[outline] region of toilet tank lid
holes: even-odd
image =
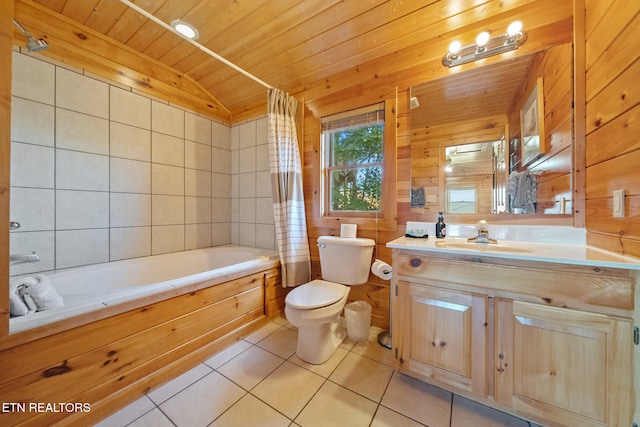
[[[374,246],[376,242],[372,239],[364,238],[346,238],[335,236],[320,236],[317,241],[320,245],[320,243],[336,245],[353,246]]]

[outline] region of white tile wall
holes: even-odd
[[[110,192],[110,227],[128,227],[151,226],[151,194],[120,193]]]
[[[109,155],[109,120],[59,108],[56,108],[56,130],[55,139],[57,148],[61,148],[104,155]]]
[[[211,146],[187,140],[186,139],[184,153],[185,158],[184,160],[186,168],[197,169],[212,172],[212,150]]]
[[[152,101],[151,109],[152,113],[152,131],[182,138],[184,138],[184,111],[172,106],[167,105],[156,101]]]
[[[151,100],[138,94],[111,86],[110,91],[110,116],[111,120],[117,122],[148,130],[151,129]]]
[[[109,229],[105,228],[103,229],[63,230],[57,230],[55,236],[55,268],[67,268],[82,265],[109,262]]]
[[[54,105],[55,83],[55,66],[51,64],[27,55],[20,55],[14,54],[12,60],[12,94],[17,97],[23,98],[50,105]]]
[[[10,197],[10,204],[12,209],[18,212],[23,212],[20,231],[54,230],[54,224],[55,200],[53,189],[39,188],[14,187],[11,192]]]
[[[232,127],[231,132],[231,150],[230,162],[232,174],[231,179],[231,204],[230,215],[232,219],[231,228],[231,238],[234,243],[272,249],[277,249],[275,234],[271,193],[271,180],[268,160],[267,121],[265,117]],[[218,215],[226,215],[225,211],[214,212],[214,218]]]
[[[185,113],[185,139],[207,145],[211,145],[212,137],[212,127],[209,120],[190,113]]]
[[[211,198],[205,197],[193,197],[187,196],[185,199],[185,224],[204,224],[212,222],[212,205]],[[230,221],[229,217],[226,222]]]
[[[118,158],[110,158],[110,191],[115,192],[151,193],[151,163]]]
[[[178,195],[184,195],[184,175],[185,171],[184,168],[153,163],[152,166],[152,193],[155,194]]]
[[[248,172],[246,173],[240,173],[238,177],[238,196],[240,199],[251,198],[256,198],[256,172]]]
[[[109,192],[80,191],[58,190],[55,193],[56,219],[55,230],[91,229],[92,228],[109,228]]]
[[[109,118],[109,85],[95,79],[86,77],[79,73],[62,68],[57,67],[55,80],[56,86],[56,107],[83,113],[103,118]]]
[[[149,162],[151,161],[151,132],[150,130],[111,121],[110,130],[110,155],[114,157],[118,157]]]
[[[152,195],[152,225],[171,225],[184,224],[184,214],[185,198],[181,196],[161,195]]]
[[[212,223],[212,246],[224,245],[229,243],[232,239],[231,232],[231,222],[226,222],[224,223]]]
[[[54,154],[55,150],[53,148],[12,142],[11,151],[11,180],[12,186],[23,187],[54,188]]]
[[[254,148],[257,144],[257,121],[251,121],[246,123],[241,124],[238,126],[239,134],[239,149],[248,148]]]
[[[252,147],[241,148],[239,151],[239,173],[243,173],[252,172],[256,170],[256,146]]]
[[[184,156],[185,146],[184,139],[163,134],[156,132],[152,132],[152,162],[166,165],[170,165],[182,167],[184,166]]]
[[[53,106],[44,104],[26,99],[13,96],[12,101],[11,136],[12,141],[14,141],[53,147],[54,145],[55,108]]]
[[[185,250],[185,225],[166,225],[164,226],[160,225],[158,226],[152,226],[152,255],[154,255]]]
[[[185,224],[185,250],[203,248],[211,246],[212,225],[213,224],[209,223],[204,224]]]
[[[255,191],[256,197],[261,198],[268,198],[271,200],[272,195],[271,188],[271,173],[267,170],[265,171],[264,170],[256,172],[256,178]]]
[[[211,176],[211,172],[192,169],[185,169],[185,195],[190,196],[211,197],[212,187]]]
[[[110,232],[110,260],[113,261],[124,259],[147,256],[151,255],[151,227],[140,227],[118,228],[111,227]]]
[[[56,149],[55,170],[56,188],[61,189],[102,191],[109,191],[109,157],[89,153]]]
[[[217,172],[225,174],[231,174],[231,153],[229,150],[212,147],[212,162],[211,169],[213,172]]]
[[[212,198],[212,205],[211,214],[213,223],[227,223],[231,222],[231,204],[224,202],[230,199],[216,198]]]
[[[12,268],[13,275],[231,243],[275,249],[275,243],[269,174],[266,117],[230,127],[100,80],[14,52],[14,76],[12,128],[12,219],[23,223],[22,229],[11,233],[11,253],[38,251],[42,262]],[[28,76],[35,73],[39,77],[34,85]]]
[[[11,192],[11,220],[21,222],[21,229],[11,232],[10,253],[38,252],[41,262],[11,267],[11,275],[18,275],[183,250],[231,243],[231,146],[232,128],[159,100],[60,64],[56,65],[15,51],[13,59]],[[248,123],[247,128],[257,127]]]
[[[212,125],[212,138],[211,145],[215,147],[230,151],[232,148],[231,142],[231,138],[232,128],[226,126],[219,123],[213,122]]]
[[[212,176],[213,189],[212,190],[212,197],[216,198],[224,198],[231,199],[231,176],[228,174],[217,173],[213,173]]]

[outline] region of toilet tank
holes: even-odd
[[[370,269],[375,241],[371,239],[361,238],[345,238],[333,236],[320,236],[318,239],[322,276],[323,280],[339,283],[346,285],[359,285],[367,282]]]

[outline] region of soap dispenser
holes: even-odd
[[[446,235],[446,225],[443,218],[443,212],[439,212],[439,215],[438,220],[435,226],[436,234],[436,238],[444,238]]]

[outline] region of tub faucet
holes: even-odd
[[[40,259],[36,252],[33,252],[29,254],[22,254],[10,255],[10,264],[11,266],[25,263],[35,263],[40,261]]]
[[[484,243],[497,244],[497,240],[493,239],[489,237],[489,231],[487,222],[484,220],[480,220],[476,225],[477,232],[477,236],[468,238],[468,242],[475,243]]]

